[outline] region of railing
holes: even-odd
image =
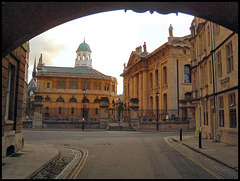
[[[69,108],[60,108],[62,109],[56,108],[47,108],[49,109],[43,108],[42,112],[42,116],[44,120],[56,120],[73,121],[77,121],[82,120],[83,116],[84,117],[86,121],[99,121],[100,117],[100,109],[98,108],[73,108],[75,109]]]
[[[82,120],[83,116],[84,117],[86,121],[98,121],[100,120],[101,110],[100,108],[73,108],[75,109],[69,108],[60,108],[62,109],[56,108],[43,108],[42,111],[42,116],[45,121],[61,120],[64,121],[77,121]],[[188,117],[182,117],[182,115],[178,115],[178,110],[176,109],[159,109],[158,112],[158,122],[163,121],[161,122],[168,121],[185,121],[192,118]],[[126,122],[130,123],[131,113],[131,109],[125,109],[120,111],[116,109],[109,109],[108,112],[108,116],[109,120],[114,120]],[[156,122],[157,120],[157,109],[151,110],[150,109],[144,110],[141,109],[137,111],[138,117],[141,122],[145,121],[152,122]]]

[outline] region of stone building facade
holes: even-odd
[[[28,59],[29,53],[29,43],[27,42],[19,47],[2,59],[2,158],[16,152],[23,148],[23,143],[22,127],[23,117],[25,114],[26,105],[27,83]]]
[[[132,51],[129,59],[127,65],[124,64],[124,70],[121,75],[124,81],[123,98],[124,104],[128,107],[131,98],[139,98],[139,116],[141,121],[156,121],[157,108],[159,109],[159,121],[170,121],[168,120],[183,121],[189,119],[193,120],[194,113],[194,109],[190,103],[192,87],[191,85],[190,62],[191,58],[190,45],[189,41],[190,35],[182,37],[173,37],[173,28],[170,24],[168,41],[149,54],[146,49],[146,44],[143,45],[144,51],[141,46],[136,48],[136,51]],[[159,91],[158,106],[157,105],[157,101],[156,92]],[[188,98],[190,94],[190,98]]]
[[[191,29],[191,36],[190,40],[191,44],[191,64],[192,88],[193,86],[192,93],[193,103],[195,107],[196,117],[196,128],[199,129],[201,128],[203,137],[206,138],[228,143],[233,144],[238,144],[238,76],[238,34],[235,33],[221,26],[203,19],[195,17],[191,24],[190,31]]]
[[[77,56],[75,62],[75,67],[61,67],[45,66],[42,56],[39,58],[39,62],[37,66],[37,73],[36,77],[37,81],[37,85],[35,93],[35,96],[42,96],[43,100],[42,115],[45,120],[58,120],[77,121],[83,118],[88,121],[99,121],[100,115],[100,109],[99,109],[101,97],[108,97],[109,103],[112,104],[117,101],[117,79],[113,77],[105,75],[98,71],[92,68],[91,50],[88,44],[84,42],[80,44],[76,52]]]

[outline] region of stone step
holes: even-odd
[[[129,127],[123,126],[109,126],[107,129],[107,131],[134,131],[134,129],[133,128],[128,126]]]

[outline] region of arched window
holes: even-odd
[[[191,83],[191,76],[190,65],[184,65],[184,83]]]
[[[153,110],[153,97],[151,95],[150,100],[150,110]]]
[[[94,103],[100,103],[100,99],[98,99],[98,96],[94,101]]]
[[[153,88],[153,77],[151,72],[150,75],[150,88]]]
[[[89,101],[85,96],[83,100],[82,98],[82,102],[89,103]]]
[[[159,84],[159,78],[157,77],[159,77],[158,73],[158,69],[156,69],[155,74],[155,85],[158,86]]]
[[[163,85],[166,84],[167,84],[167,67],[165,65],[163,68]]]
[[[63,98],[60,96],[57,100],[56,102],[65,102]]]
[[[72,97],[69,101],[70,102],[77,102],[76,98]]]
[[[165,92],[163,95],[163,107],[164,113],[167,113],[167,94]]]

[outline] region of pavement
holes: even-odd
[[[2,158],[2,179],[23,179],[28,178],[35,173],[36,173],[41,170],[54,159],[58,156],[59,152],[58,149],[57,149],[50,145],[46,144],[29,144],[25,143],[23,149],[12,155],[7,157]]]
[[[199,148],[199,138],[194,136],[184,136],[182,137],[182,141],[180,141],[180,137],[174,136],[176,137],[172,137],[173,140],[178,142],[187,147],[190,148],[195,151],[224,165],[230,168],[234,169],[238,171],[238,146],[228,144],[220,142],[212,141],[214,140],[204,139],[202,137],[202,145],[201,143],[202,148]]]
[[[60,154],[59,150],[52,145],[48,144],[32,144],[34,143],[29,144],[25,143],[24,148],[11,156],[6,157],[2,159],[2,179],[22,179],[29,178],[33,175],[42,169]],[[224,143],[215,142],[207,139],[202,139],[202,148],[198,148],[199,144],[198,139],[194,136],[183,136],[182,141],[179,140],[179,137],[175,136],[170,138],[177,142],[178,142],[195,151],[201,153],[206,156],[214,160],[238,171],[238,146],[229,145]]]

